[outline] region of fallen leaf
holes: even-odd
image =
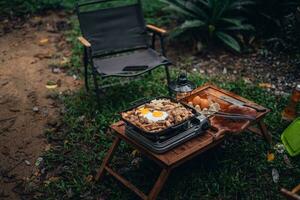
[[[137,157],[140,153],[137,149],[134,149],[131,153],[131,154],[133,157]]]
[[[44,150],[47,151],[49,151],[51,148],[51,144],[47,144]]]
[[[24,160],[25,164],[29,166],[31,165],[30,161],[26,160]]]
[[[267,155],[267,161],[270,162],[274,160],[275,158],[275,157],[274,153],[272,153],[268,152]]]
[[[39,171],[37,171],[34,173],[34,177],[35,176],[37,177],[41,175]]]
[[[259,83],[259,87],[264,88],[272,88],[272,84],[268,83]]]
[[[54,85],[46,85],[46,88],[49,89],[54,89],[58,87],[58,85],[56,84]]]
[[[34,55],[34,57],[41,59],[48,59],[52,58],[53,54],[52,54],[49,52],[45,53],[39,53]]]
[[[45,186],[46,185],[48,185],[52,182],[55,182],[59,180],[59,177],[50,177],[49,179],[44,181]]]
[[[50,177],[48,180],[52,182],[54,182],[60,179],[58,178],[60,177]]]
[[[64,65],[68,63],[69,61],[69,59],[65,57],[62,57],[62,59],[60,63],[62,65]]]
[[[49,42],[49,39],[48,38],[44,38],[40,40],[39,43],[41,45],[43,45]]]
[[[87,175],[89,176],[85,177],[86,182],[89,183],[93,180],[93,176],[91,175]]]
[[[293,168],[293,167],[290,160],[286,154],[283,156],[284,160],[284,161],[286,165],[289,169]]]

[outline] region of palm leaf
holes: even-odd
[[[181,26],[182,29],[197,28],[204,26],[205,26],[205,23],[203,21],[199,20],[188,20],[184,22]]]
[[[175,2],[168,0],[159,0],[162,2],[168,4],[168,9],[173,10],[184,15],[194,18],[197,18],[197,16],[193,13],[188,10],[183,6],[180,5],[182,4],[177,4],[179,3]]]
[[[223,28],[223,30],[227,30],[238,31],[243,31],[241,30],[246,31],[253,31],[255,30],[254,26],[253,26],[249,24],[243,24],[239,26],[231,26]]]
[[[241,8],[247,6],[251,5],[255,5],[255,1],[248,0],[245,0],[241,1],[236,1],[232,2],[230,6],[227,8],[230,10],[238,10],[243,9]]]
[[[226,22],[232,24],[236,26],[238,26],[242,25],[242,23],[244,19],[238,18],[220,18],[220,21]]]
[[[208,19],[209,18],[206,12],[199,6],[194,4],[193,2],[189,1],[188,3],[187,1],[186,7],[190,10],[192,11],[197,15],[205,19]]]
[[[229,47],[233,49],[238,52],[240,52],[240,46],[239,44],[234,38],[227,34],[223,32],[218,31],[217,33],[216,31],[216,36],[225,44]]]

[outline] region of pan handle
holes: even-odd
[[[134,107],[135,106],[136,106],[146,103],[148,100],[149,102],[149,99],[145,97],[141,98],[130,103],[130,105]]]

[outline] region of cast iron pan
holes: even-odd
[[[133,106],[121,112],[120,113],[122,119],[126,124],[126,126],[128,126],[132,128],[136,131],[141,134],[145,137],[147,138],[155,141],[164,139],[172,137],[177,134],[188,129],[190,125],[190,121],[194,119],[198,114],[198,113],[195,109],[188,105],[184,103],[178,101],[170,97],[163,96],[159,96],[161,97],[158,97],[146,100],[140,100],[137,102],[135,102]],[[188,109],[192,110],[193,116],[177,124],[160,131],[156,132],[150,132],[146,131],[135,125],[126,119],[122,117],[122,113],[129,111],[147,103],[155,99],[168,99],[172,102],[177,103],[179,103]]]

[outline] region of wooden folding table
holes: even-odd
[[[217,130],[210,129],[203,134],[186,142],[163,154],[158,154],[151,152],[134,140],[128,137],[125,132],[125,124],[122,120],[110,126],[110,127],[115,137],[113,143],[104,159],[95,179],[97,181],[103,178],[104,173],[107,172],[139,196],[143,200],[155,200],[165,183],[169,175],[174,168],[180,165],[211,148],[221,143],[225,139],[226,133],[230,133],[229,129],[224,128]],[[155,162],[162,168],[161,172],[149,194],[147,195],[126,179],[112,169],[109,164],[117,148],[121,141],[128,143]],[[267,108],[264,112],[260,112],[256,114],[256,120],[251,123],[247,121],[240,125],[238,132],[249,130],[262,136],[269,142],[271,142],[271,136],[268,132],[265,125],[262,120],[263,118],[269,111]],[[211,85],[206,85],[196,89],[195,93],[204,90],[208,90],[212,91],[216,90],[222,93],[248,103],[255,104],[255,103],[224,90]]]

